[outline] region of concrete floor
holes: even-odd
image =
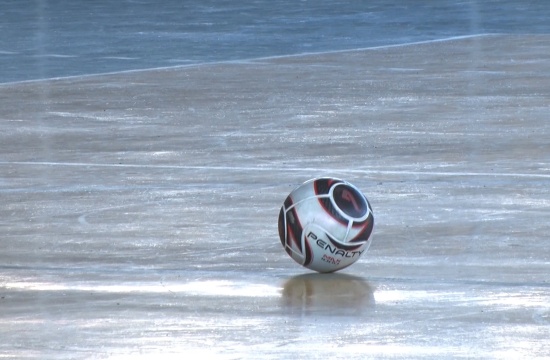
[[[0,359],[83,359],[198,358],[229,359],[550,358],[550,221],[550,35],[487,35],[370,49],[7,84],[0,85]],[[362,189],[373,206],[376,222],[371,250],[352,266],[336,274],[316,274],[295,264],[282,249],[277,232],[278,211],[288,193],[303,181],[316,176],[340,176]]]

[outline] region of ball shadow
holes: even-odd
[[[372,286],[364,279],[360,277],[345,274],[335,273],[324,274],[318,273],[310,273],[293,277],[289,279],[284,283],[281,300],[283,306],[288,313],[304,315],[314,314],[335,315],[354,315],[361,314],[373,308],[375,304],[374,291]]]

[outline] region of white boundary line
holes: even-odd
[[[456,36],[445,38],[417,41],[413,42],[384,45],[369,47],[327,51],[315,52],[308,52],[296,54],[282,55],[266,57],[256,58],[248,60],[243,60],[227,61],[230,63],[238,63],[242,61],[251,62],[262,60],[307,56],[313,55],[336,54],[341,53],[354,52],[389,49],[393,48],[419,45],[435,43],[452,41],[468,39],[480,37],[500,36],[506,34],[492,33],[484,33],[478,34]]]
[[[475,34],[428,40],[406,43],[385,45],[370,47],[317,52],[307,52],[303,53],[282,55],[254,58],[237,60],[217,61],[170,66],[138,69],[117,71],[113,72],[98,73],[59,77],[37,79],[0,83],[0,87],[5,86],[11,86],[21,84],[36,83],[50,81],[55,81],[77,79],[86,79],[91,77],[111,75],[127,74],[151,71],[156,71],[178,69],[196,67],[207,65],[234,64],[251,64],[258,63],[263,60],[267,60],[285,58],[327,54],[333,54],[351,52],[386,49],[393,48],[443,42],[460,40],[481,37],[505,35],[497,33],[483,33],[481,34]]]
[[[534,173],[472,172],[465,172],[423,171],[399,170],[376,170],[354,169],[321,168],[303,167],[286,167],[278,166],[272,167],[230,166],[214,166],[168,165],[136,164],[114,164],[59,162],[24,162],[18,161],[12,162],[0,161],[0,166],[18,165],[21,166],[48,166],[71,167],[91,167],[114,168],[135,168],[148,169],[193,170],[230,171],[245,171],[256,172],[260,171],[265,172],[271,171],[282,172],[309,172],[342,173],[370,175],[380,174],[387,175],[412,175],[417,176],[474,177],[497,177],[520,178],[533,178],[550,179],[550,174]]]

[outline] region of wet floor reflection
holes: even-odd
[[[355,315],[370,311],[375,306],[374,289],[364,278],[340,273],[323,274],[317,273],[310,273],[297,276],[290,278],[284,283],[281,300],[283,306],[288,312],[298,315],[318,314],[329,315]]]

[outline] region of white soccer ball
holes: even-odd
[[[315,178],[304,183],[290,193],[286,199],[280,211],[278,223],[280,240],[284,248],[291,258],[305,267],[318,272],[326,273],[340,270],[355,263],[368,249],[371,243],[370,238],[373,230],[374,220],[372,209],[367,199],[361,191],[353,185],[343,180],[335,178]]]

